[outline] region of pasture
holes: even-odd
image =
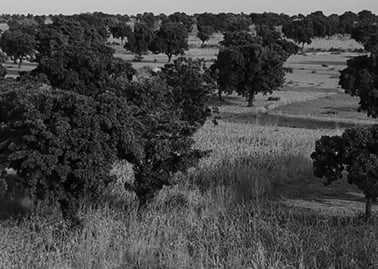
[[[224,104],[214,96],[210,105],[220,107],[218,126],[209,121],[195,134],[196,148],[213,150],[211,155],[201,161],[198,168],[176,176],[177,187],[163,189],[145,211],[139,213],[135,197],[122,189],[123,182],[133,179],[129,164],[117,164],[113,172],[118,175],[118,182],[107,190],[102,200],[95,204],[82,203],[80,213],[84,223],[82,232],[68,230],[53,213],[45,208],[41,218],[23,221],[16,227],[9,221],[0,222],[0,268],[247,268],[374,268],[378,265],[377,220],[373,218],[367,224],[358,218],[364,207],[363,197],[358,189],[341,181],[325,188],[322,181],[313,176],[310,155],[314,148],[314,143],[323,135],[341,134],[345,127],[376,122],[356,112],[358,100],[343,94],[338,85],[338,71],[344,68],[346,60],[354,54],[311,53],[291,57],[286,65],[293,69],[293,74],[288,74],[285,87],[272,95],[277,101],[268,100],[269,96],[257,95],[254,108],[247,108],[245,99],[235,96],[226,96]],[[211,63],[217,53],[217,48],[200,48],[198,39],[192,36],[188,56],[205,59]],[[162,66],[167,60],[166,55],[148,55],[140,62],[133,62],[133,66],[141,71],[146,67]],[[323,47],[347,45],[347,49],[355,49],[355,43],[328,41],[314,42],[313,46]],[[122,48],[116,46],[116,56],[131,61],[134,56],[124,52]],[[10,75],[14,75],[17,70],[10,62],[7,66]],[[216,44],[221,37],[215,36],[209,44]],[[30,70],[31,65],[25,64],[21,70]]]

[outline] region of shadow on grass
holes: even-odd
[[[201,169],[191,180],[191,183],[197,186],[205,193],[209,191],[216,190],[220,186],[225,187],[231,192],[232,200],[236,203],[242,204],[254,201],[268,201],[288,208],[297,212],[307,214],[334,216],[356,216],[363,213],[365,201],[363,194],[354,185],[350,185],[345,179],[339,180],[328,186],[324,186],[324,180],[314,176],[312,168],[312,159],[300,154],[288,155],[284,153],[280,156],[273,152],[272,154],[257,156],[247,156],[231,160],[224,160],[215,166]]]

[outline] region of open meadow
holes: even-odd
[[[358,54],[350,51],[359,47],[353,42],[318,40],[312,44],[311,50],[345,47],[349,51],[335,54],[328,52],[308,52],[290,57],[285,66],[293,68],[293,73],[287,74],[285,86],[271,95],[257,94],[254,107],[247,107],[246,100],[235,95],[225,96],[225,102],[219,102],[215,93],[209,105],[220,108],[216,125],[209,119],[194,137],[198,149],[211,150],[211,154],[201,160],[199,166],[175,177],[176,186],[162,189],[144,211],[138,211],[138,203],[135,196],[123,189],[123,182],[132,180],[133,174],[129,163],[117,163],[112,171],[119,177],[117,183],[109,187],[97,203],[81,203],[80,216],[83,221],[82,231],[69,230],[53,210],[42,208],[42,216],[23,220],[16,227],[13,220],[0,221],[0,269],[23,268],[118,268],[149,268],[153,269],[172,268],[220,268],[270,269],[299,268],[303,269],[360,268],[378,268],[378,219],[374,218],[365,223],[361,217],[365,204],[364,196],[358,189],[342,180],[325,188],[322,180],[313,175],[311,155],[316,141],[324,135],[340,135],[346,127],[372,124],[377,122],[357,112],[358,99],[345,95],[338,85],[338,72],[346,66],[346,60]],[[215,47],[200,48],[200,41],[191,35],[188,56],[196,58],[205,58],[209,63],[214,60],[218,51]],[[147,69],[162,65],[168,60],[164,54],[145,56],[141,62],[132,62],[133,66],[142,74]],[[117,57],[132,61],[134,56],[126,53],[120,46],[115,45]],[[16,75],[18,71],[14,64],[6,63],[10,75]],[[208,43],[215,46],[221,38],[218,34]],[[21,70],[30,70],[33,66],[25,63]]]

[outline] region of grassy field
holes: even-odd
[[[197,147],[214,150],[212,155],[201,161],[199,168],[190,170],[188,174],[176,177],[179,183],[176,187],[163,189],[153,203],[144,212],[138,212],[135,198],[116,187],[109,191],[112,196],[107,196],[96,204],[84,204],[81,210],[84,226],[82,232],[64,230],[64,226],[55,215],[49,215],[14,226],[14,222],[1,222],[0,251],[0,268],[305,268],[375,268],[378,264],[378,228],[376,220],[366,223],[359,220],[358,213],[362,211],[364,204],[358,191],[343,182],[327,188],[322,186],[322,181],[313,177],[309,155],[313,149],[314,141],[324,134],[336,134],[338,130],[312,130],[253,125],[220,121],[218,127],[208,122],[196,135]],[[131,176],[127,165],[118,165],[119,184]]]
[[[17,226],[13,220],[0,221],[0,268],[136,268],[221,268],[270,269],[293,268],[309,269],[354,268],[378,268],[378,219],[374,218],[365,223],[360,216],[364,209],[363,195],[355,188],[342,180],[328,187],[323,187],[323,181],[313,176],[310,156],[316,140],[323,135],[342,134],[343,128],[359,124],[374,123],[356,112],[356,100],[340,93],[337,83],[337,74],[351,54],[335,55],[318,53],[291,57],[287,64],[295,69],[284,89],[271,95],[279,101],[268,101],[269,96],[257,95],[254,108],[247,108],[245,99],[235,96],[226,96],[223,104],[214,97],[210,105],[219,106],[220,118],[217,126],[209,121],[195,135],[196,147],[212,150],[212,154],[201,161],[199,167],[176,176],[177,186],[163,189],[145,211],[138,211],[136,197],[122,189],[123,182],[133,179],[130,165],[121,163],[116,165],[113,172],[118,175],[118,182],[105,193],[102,199],[94,203],[84,202],[81,207],[80,214],[83,221],[83,231],[68,230],[54,209],[44,210],[42,216],[35,219],[21,221]],[[145,57],[140,66],[164,64],[165,55]],[[192,48],[193,55],[206,54],[210,60],[215,49],[204,50]]]

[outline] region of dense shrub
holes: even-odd
[[[346,171],[348,182],[357,186],[365,195],[367,200],[366,211],[367,216],[371,216],[371,211],[372,201],[378,197],[378,126],[373,126],[348,129],[340,136],[324,136],[316,142],[315,151],[311,156],[314,161],[314,174],[318,177],[325,177],[327,181],[324,183],[328,185],[334,181],[342,178]]]
[[[347,68],[341,71],[340,79],[339,84],[344,88],[346,93],[350,94],[352,96],[358,96],[360,99],[359,106],[359,110],[362,111],[367,112],[368,116],[377,117],[378,115],[378,67],[377,62],[378,58],[378,54],[373,53],[369,56],[367,55],[355,57],[347,61]]]
[[[195,165],[206,153],[192,148],[194,144],[192,137],[193,133],[204,123],[209,112],[205,104],[207,97],[207,88],[200,83],[202,79],[190,62],[186,67],[180,65],[187,61],[182,60],[174,65],[165,66],[163,73],[150,79],[143,79],[137,82],[119,82],[110,89],[126,100],[139,108],[138,115],[139,122],[144,126],[140,135],[142,142],[144,155],[133,161],[134,166],[135,180],[133,184],[126,184],[126,189],[134,191],[143,205],[151,199],[155,193],[165,185],[173,185],[172,178],[173,174],[179,171],[185,172],[187,168]],[[183,80],[174,87],[168,85],[181,78]],[[193,88],[189,87],[193,81]]]
[[[109,170],[117,157],[138,156],[136,132],[137,128],[132,127],[137,124],[132,116],[137,110],[133,107],[129,107],[125,101],[110,93],[101,95],[98,100],[72,92],[40,88],[36,85],[27,85],[15,84],[10,89],[1,91],[0,96],[0,170],[4,174],[6,169],[11,168],[15,170],[23,188],[28,189],[35,199],[41,199],[52,203],[59,202],[64,217],[74,218],[78,207],[78,202],[86,196],[96,196],[113,179],[109,174]]]
[[[125,62],[120,59],[113,58],[114,50],[108,47],[103,44],[94,42],[90,43],[83,42],[74,46],[66,46],[61,49],[52,51],[52,55],[44,56],[40,59],[38,67],[32,71],[32,75],[45,74],[51,85],[57,88],[77,92],[81,94],[93,96],[103,91],[104,86],[112,79],[116,79],[122,76],[131,79],[136,72],[132,67],[130,63]]]
[[[207,68],[203,60],[194,60],[180,57],[171,64],[167,64],[162,68],[162,72],[159,73],[162,78],[166,81],[167,85],[173,88],[172,95],[173,93],[173,103],[182,109],[182,120],[186,121],[197,129],[197,128],[205,123],[207,117],[210,116],[210,111],[207,105],[209,95],[212,91],[212,83],[211,79],[208,75]]]

